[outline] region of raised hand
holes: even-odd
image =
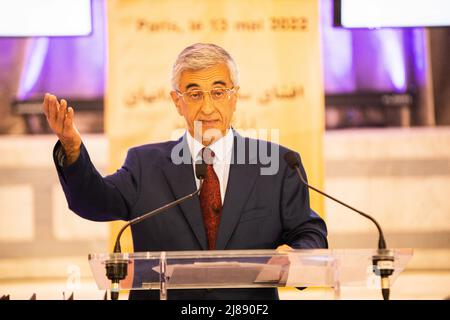
[[[43,102],[43,109],[50,127],[60,140],[66,156],[66,164],[71,164],[76,161],[80,153],[81,141],[81,137],[74,123],[74,111],[72,107],[67,107],[67,101],[62,98],[59,103],[56,96],[46,93]]]

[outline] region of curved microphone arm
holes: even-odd
[[[200,179],[200,187],[194,192],[174,201],[152,211],[131,220],[122,227],[118,234],[116,238],[114,249],[114,253],[121,253],[121,249],[120,240],[122,234],[126,228],[139,222],[171,208],[190,198],[194,197],[201,192],[202,187],[203,183],[203,179]]]
[[[312,186],[307,183],[305,178],[304,178],[300,169],[300,161],[294,152],[290,151],[285,154],[284,158],[289,167],[296,171],[302,183],[309,188],[330,199],[354,211],[373,222],[377,228],[379,233],[378,250],[377,255],[373,256],[372,260],[373,262],[373,272],[381,277],[381,281],[382,295],[384,300],[389,300],[390,287],[389,280],[389,276],[394,272],[394,257],[391,251],[386,249],[387,247],[383,232],[378,222],[371,216],[339,200]]]

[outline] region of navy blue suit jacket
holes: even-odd
[[[261,175],[261,168],[267,167],[257,154],[250,154],[250,143],[260,147],[259,141],[242,137],[234,131],[234,146],[228,181],[216,246],[216,250],[239,249],[274,249],[283,244],[296,248],[327,248],[327,234],[325,222],[310,209],[308,189],[300,182],[296,172],[288,167],[283,159],[283,155],[289,150],[280,146],[276,161],[280,162],[278,172],[273,175]],[[115,173],[103,178],[96,170],[89,157],[87,150],[82,144],[80,155],[76,162],[66,167],[60,166],[56,155],[61,143],[55,145],[54,158],[60,181],[70,209],[82,217],[94,221],[129,220],[142,215],[196,190],[196,186],[192,163],[174,165],[171,159],[172,148],[185,140],[178,140],[140,146],[129,149],[124,165]],[[132,226],[133,243],[135,252],[185,250],[207,250],[207,241],[198,197],[189,200],[163,213]],[[168,299],[278,299],[277,289],[270,288],[257,289],[170,290]],[[131,291],[130,299],[159,299],[159,291]],[[245,146],[245,164],[241,164],[243,155],[238,155],[238,146]],[[186,144],[179,155],[190,152]],[[306,176],[302,166],[301,171]]]

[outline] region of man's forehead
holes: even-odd
[[[219,64],[210,67],[198,70],[192,70],[188,69],[183,71],[180,78],[180,86],[186,89],[193,87],[207,87],[217,85],[221,85],[226,86],[231,83],[230,74],[228,69],[225,64]]]

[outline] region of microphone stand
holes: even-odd
[[[389,300],[390,290],[389,276],[394,272],[394,256],[392,250],[388,250],[382,229],[378,222],[371,216],[333,197],[310,185],[304,179],[299,167],[299,160],[294,152],[289,152],[284,155],[285,160],[291,168],[295,170],[303,184],[309,188],[330,199],[354,211],[372,221],[378,229],[379,237],[377,254],[372,257],[373,267],[373,271],[376,275],[381,277],[381,285],[382,295],[384,300]]]
[[[117,235],[115,243],[113,256],[105,262],[106,274],[107,278],[111,281],[111,300],[118,300],[120,287],[119,285],[120,281],[126,278],[128,266],[132,262],[128,259],[122,257],[121,252],[120,238],[126,228],[142,221],[156,215],[177,205],[189,199],[194,197],[200,193],[203,185],[203,180],[206,175],[206,164],[199,162],[195,164],[197,178],[200,180],[200,186],[196,191],[163,206],[131,220],[123,226]]]

